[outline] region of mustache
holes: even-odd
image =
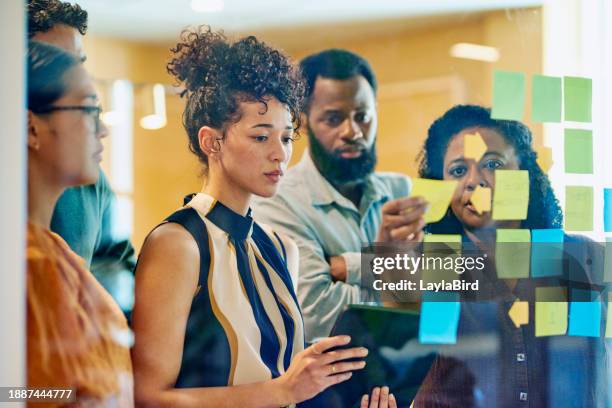
[[[353,141],[348,141],[342,146],[338,148],[337,148],[333,150],[338,153],[343,151],[347,149],[348,148],[354,149],[356,148],[360,150],[367,150],[367,146],[366,142],[361,139]]]

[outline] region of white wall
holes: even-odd
[[[0,55],[2,55],[2,73],[0,77],[0,88],[3,94],[0,104],[0,122],[2,126],[2,133],[0,137],[0,386],[21,386],[25,384],[25,269],[24,261],[26,206],[25,92],[25,74],[24,70],[25,42],[25,21],[24,2],[16,0],[5,0],[0,2]],[[22,404],[0,402],[0,407],[18,407]]]

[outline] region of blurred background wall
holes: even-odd
[[[528,75],[542,72],[543,56],[542,9],[537,7],[480,13],[470,13],[443,18],[391,19],[382,21],[320,25],[269,30],[261,29],[248,32],[228,32],[228,36],[238,38],[244,35],[253,34],[282,49],[297,61],[308,54],[330,47],[346,48],[363,56],[371,63],[378,77],[380,88],[378,96],[379,126],[378,143],[379,161],[378,170],[403,172],[414,177],[417,173],[417,157],[431,122],[451,106],[460,103],[490,104],[492,71],[496,69],[523,71]],[[105,37],[94,33],[86,35],[87,67],[104,85],[115,79],[126,79],[134,84],[133,139],[133,189],[126,191],[115,188],[120,196],[132,201],[133,241],[138,249],[149,230],[180,205],[185,194],[200,190],[203,181],[200,177],[200,168],[194,156],[187,150],[187,138],[181,123],[183,103],[176,94],[166,93],[167,126],[154,130],[143,129],[138,123],[146,104],[139,95],[145,93],[146,84],[160,83],[170,85],[172,80],[165,70],[171,48],[178,38],[178,31],[175,40],[154,43]],[[449,50],[457,42],[489,45],[499,50],[499,60],[492,62],[457,58],[450,55]],[[113,147],[107,149],[103,165],[113,184],[121,181],[112,175],[124,173],[111,170]],[[307,145],[307,139],[304,135],[295,145],[292,163],[298,161]],[[541,125],[532,126],[538,145],[542,139]],[[109,146],[117,142],[117,134],[107,139]],[[127,162],[116,166],[130,166]]]

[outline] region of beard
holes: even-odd
[[[326,149],[318,140],[308,125],[307,128],[310,152],[314,163],[323,176],[333,185],[339,185],[349,183],[362,181],[373,172],[377,162],[375,143],[373,143],[371,148],[364,148],[360,156],[355,158],[348,159],[340,156],[341,152],[337,149],[331,152]],[[355,142],[354,145],[361,145],[361,143]]]

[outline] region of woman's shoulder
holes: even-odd
[[[147,252],[152,252],[157,254],[161,257],[167,256],[172,254],[176,254],[198,256],[198,246],[192,234],[181,224],[173,222],[165,221],[151,231],[145,240],[142,250],[143,254]]]

